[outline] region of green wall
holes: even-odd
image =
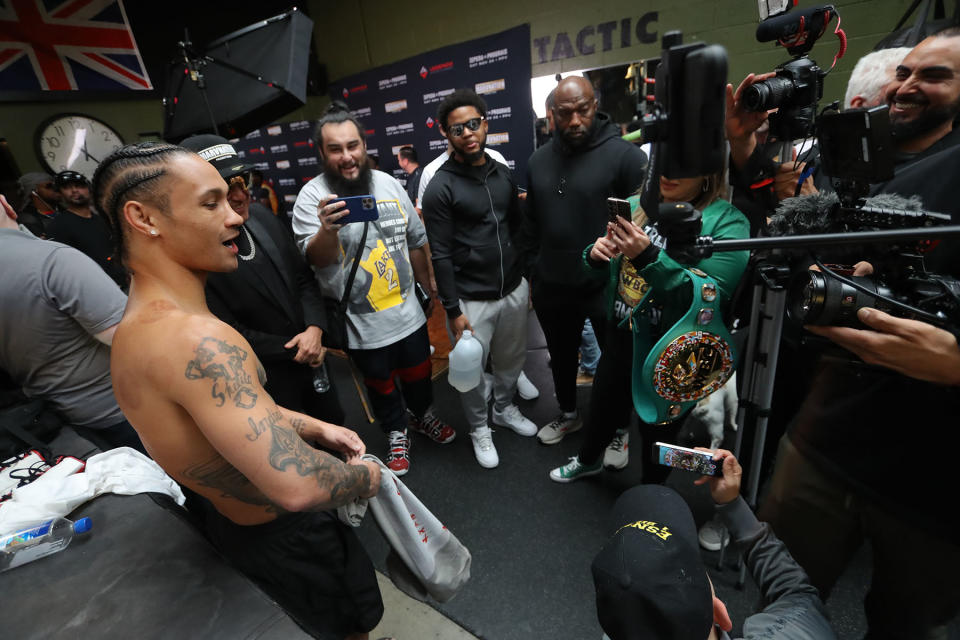
[[[535,5],[515,0],[487,0],[483,2],[428,0],[403,4],[385,0],[309,0],[309,10],[315,21],[315,39],[319,60],[325,63],[331,80],[416,55],[429,50],[498,32],[525,22],[531,25],[532,76],[541,76],[558,72],[619,64],[659,55],[660,38],[666,30],[681,29],[687,42],[697,40],[725,45],[730,55],[730,81],[735,82],[751,71],[764,71],[787,59],[785,51],[755,41],[756,3],[752,0],[604,0],[592,3],[563,0]],[[128,143],[140,140],[139,132],[161,130],[163,117],[158,99],[124,101],[0,103],[0,137],[6,138],[22,172],[40,170],[33,140],[38,124],[53,114],[69,111],[96,116],[116,128]],[[841,98],[853,63],[894,26],[910,0],[842,0],[835,2],[849,37],[848,52],[826,80],[825,99],[830,100]],[[810,56],[828,68],[837,48],[837,39],[829,32],[820,40]],[[284,121],[318,118],[328,99],[312,97],[304,107],[285,117]],[[656,34],[656,43],[639,43],[636,31],[637,21],[651,12],[657,12],[657,21],[648,23],[646,32]],[[621,31],[625,20],[630,20],[629,39]],[[554,49],[573,56],[554,59]],[[603,32],[609,33],[609,48],[605,52]],[[801,0],[800,6],[814,6],[821,3]],[[576,39],[582,31],[581,50]]]

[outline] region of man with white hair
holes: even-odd
[[[885,101],[884,89],[894,79],[897,67],[910,51],[910,47],[899,47],[871,52],[859,59],[852,70],[845,95],[843,106],[844,110],[879,105]]]

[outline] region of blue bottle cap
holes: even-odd
[[[90,530],[92,525],[90,517],[85,517],[80,519],[75,522],[73,527],[74,533],[78,534],[83,533]]]

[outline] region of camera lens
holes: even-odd
[[[794,92],[795,87],[793,81],[788,78],[777,76],[752,85],[745,89],[743,95],[743,105],[749,111],[759,112],[778,108],[788,103]]]
[[[791,286],[788,298],[788,310],[792,319],[804,325],[833,326],[859,326],[856,314],[861,307],[875,307],[876,296],[860,292],[847,284],[817,271],[809,271],[798,276]],[[868,277],[846,276],[851,280],[865,287],[873,294],[877,294],[878,288],[874,280]]]

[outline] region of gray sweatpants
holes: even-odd
[[[524,278],[519,285],[505,297],[498,300],[461,300],[461,309],[473,327],[474,335],[483,347],[482,363],[486,363],[489,356],[494,378],[494,406],[500,410],[513,402],[517,381],[526,357],[529,286]],[[460,393],[466,419],[472,431],[478,428],[487,426],[488,408],[486,398],[486,385],[482,382],[472,390]]]

